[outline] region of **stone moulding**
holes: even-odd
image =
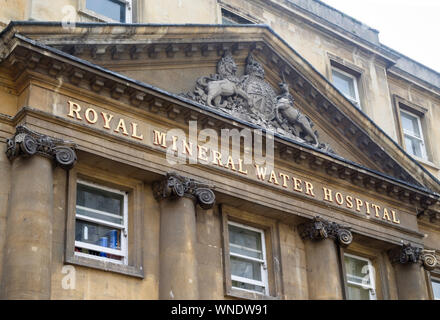
[[[300,235],[302,239],[317,240],[323,240],[329,238],[336,240],[341,246],[348,246],[352,242],[353,238],[352,234],[349,227],[342,226],[334,222],[330,222],[324,219],[317,215],[312,221],[304,223],[299,226],[300,230]]]
[[[172,172],[167,174],[164,179],[153,183],[153,193],[156,200],[167,199],[176,199],[185,196],[194,197],[201,208],[206,210],[212,208],[215,202],[215,193],[211,190],[213,186],[196,181],[196,180],[179,175],[176,173]]]
[[[12,161],[16,158],[21,156],[26,157],[30,157],[37,154],[53,159],[57,165],[68,170],[72,168],[77,159],[75,150],[76,146],[74,143],[50,137],[36,132],[29,129],[23,125],[16,126],[16,132],[13,137],[6,141],[7,145],[6,154],[9,160]]]
[[[420,247],[413,246],[409,243],[403,243],[402,245],[390,250],[388,253],[392,263],[397,263],[404,264],[417,263],[423,265],[424,268],[429,271],[433,270],[438,266],[438,261],[435,250],[427,250]]]

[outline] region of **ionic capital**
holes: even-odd
[[[304,223],[299,226],[302,239],[317,240],[323,240],[329,238],[336,240],[341,246],[348,246],[352,242],[353,238],[352,234],[349,227],[342,226],[334,222],[330,222],[324,219],[317,215],[312,221]]]
[[[75,145],[74,143],[50,137],[33,131],[22,125],[16,127],[16,132],[13,137],[7,140],[7,145],[6,154],[9,160],[11,160],[21,156],[28,157],[39,154],[54,160],[56,164],[63,168],[68,170],[72,168],[77,158],[75,151]]]
[[[188,196],[194,198],[200,206],[202,208],[206,210],[212,208],[215,202],[215,193],[211,190],[213,186],[199,182],[193,179],[181,176],[173,172],[167,174],[166,178],[153,184],[153,192],[156,200],[167,199],[173,199]]]
[[[415,263],[423,265],[424,268],[429,271],[435,269],[438,263],[435,250],[426,250],[423,248],[414,246],[409,243],[403,243],[402,245],[390,250],[388,253],[391,261],[393,263],[408,264]]]

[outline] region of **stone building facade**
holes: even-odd
[[[379,43],[377,31],[316,0],[164,0],[160,1],[74,0],[55,1],[1,1],[0,66],[0,146],[0,299],[431,299],[440,298],[440,271],[437,252],[440,248],[439,200],[440,150],[435,143],[440,137],[435,124],[440,118],[440,74]]]

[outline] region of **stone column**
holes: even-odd
[[[203,209],[210,209],[214,205],[215,199],[215,195],[208,185],[199,183],[192,179],[180,176],[174,173],[168,173],[166,179],[153,184],[154,197],[160,202],[161,213],[160,224],[160,270],[159,295],[160,299],[199,299],[198,276],[196,253],[196,214],[195,207],[198,203]]]
[[[19,126],[13,138],[7,140],[7,156],[12,161],[11,184],[11,189],[7,222],[3,276],[1,288],[1,299],[49,299],[51,283],[52,216],[53,208],[53,162],[67,169],[72,167],[76,159],[75,152],[71,144],[36,133],[23,126]]]
[[[352,235],[349,228],[341,226],[333,222],[329,222],[319,217],[315,217],[313,221],[305,223],[299,226],[301,232],[301,236],[305,241],[305,247],[307,263],[309,298],[314,300],[329,299],[343,299],[343,291],[340,268],[341,263],[338,251],[338,245],[348,246],[352,240]]]
[[[401,300],[424,300],[429,299],[428,290],[423,272],[425,267],[426,270],[432,270],[436,267],[437,261],[434,251],[424,250],[422,248],[413,246],[408,243],[404,243],[404,244],[389,251],[389,256],[394,268],[397,288],[398,292],[398,298]]]

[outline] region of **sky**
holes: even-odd
[[[321,1],[342,12],[362,22],[370,27],[379,31],[379,39],[381,43],[436,71],[440,73],[440,0],[321,0]]]

